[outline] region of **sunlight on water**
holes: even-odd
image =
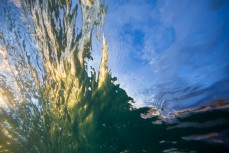
[[[228,129],[229,123],[226,117],[228,113],[228,103],[224,98],[228,88],[218,92],[222,95],[222,100],[217,97],[210,99],[214,102],[205,106],[185,107],[192,105],[183,103],[179,109],[164,100],[168,97],[177,100],[185,100],[189,97],[198,102],[198,91],[191,87],[185,90],[163,91],[159,94],[150,91],[145,91],[145,98],[153,98],[153,103],[138,101],[138,96],[129,95],[128,88],[138,85],[138,81],[117,82],[121,75],[115,77],[108,61],[118,60],[121,68],[126,69],[126,64],[128,57],[127,53],[111,53],[109,47],[125,51],[125,45],[121,46],[109,43],[110,39],[104,30],[105,17],[109,7],[99,0],[73,0],[67,1],[57,0],[53,1],[33,0],[2,0],[0,4],[0,132],[0,152],[27,153],[69,153],[73,152],[86,153],[116,152],[120,153],[133,152],[196,152],[221,151],[228,150]],[[147,79],[142,81],[148,88]],[[127,83],[132,83],[124,88],[120,88]],[[143,103],[143,108],[134,107]],[[224,79],[221,83],[228,84]]]

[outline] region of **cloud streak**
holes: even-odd
[[[213,0],[199,2],[186,0],[184,1],[149,1],[116,1],[115,2],[107,1],[109,7],[105,27],[105,32],[108,39],[108,43],[110,52],[109,65],[114,75],[118,77],[118,81],[131,97],[132,96],[137,102],[136,106],[150,105],[154,105],[157,100],[154,97],[162,92],[174,91],[190,88],[200,87],[201,90],[212,87],[215,83],[229,78],[228,73],[229,58],[228,54],[229,34],[227,26],[229,26],[228,17],[227,17],[229,5],[227,1],[221,1],[217,2]],[[160,101],[165,101],[172,98],[168,96]],[[177,107],[175,102],[171,105],[171,109]],[[119,59],[120,55],[124,58]]]

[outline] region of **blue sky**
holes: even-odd
[[[108,40],[109,52],[109,65],[114,75],[118,77],[118,82],[127,92],[131,96],[137,101],[137,106],[155,104],[155,96],[161,93],[179,91],[188,88],[192,89],[196,92],[204,90],[205,92],[201,93],[196,100],[186,100],[184,107],[192,106],[207,98],[213,85],[219,82],[227,81],[229,77],[229,1],[217,0],[203,0],[199,1],[185,0],[166,0],[162,1],[152,0],[106,0],[108,7],[108,11],[105,23],[105,35]],[[182,91],[182,94],[166,96],[162,98],[166,101],[173,101],[184,94]],[[217,98],[221,96],[226,94],[220,93]],[[220,98],[226,98],[225,96]]]
[[[229,1],[217,0],[201,0],[197,1],[191,0],[104,0],[108,7],[104,28],[104,33],[108,42],[109,54],[108,66],[111,69],[112,75],[117,77],[121,88],[125,89],[129,96],[133,97],[136,102],[136,107],[147,106],[154,106],[162,108],[168,112],[209,104],[217,100],[222,99],[229,101],[229,18]],[[93,66],[97,66],[97,71],[101,57],[101,43],[95,40],[95,35],[93,35],[93,46],[92,46],[94,62]],[[79,23],[76,27],[80,28],[82,16],[79,13]],[[12,0],[20,9],[20,1]],[[23,32],[24,26],[20,26],[21,31]],[[35,50],[32,48],[27,48],[30,50]]]

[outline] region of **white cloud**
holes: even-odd
[[[109,51],[110,51],[109,65],[114,75],[118,77],[118,81],[128,94],[137,100],[137,105],[149,105],[149,103],[155,103],[154,95],[164,92],[181,90],[190,87],[201,86],[203,89],[209,87],[226,77],[223,70],[228,63],[226,60],[220,60],[226,50],[219,47],[226,43],[226,39],[219,41],[223,34],[222,25],[224,19],[217,12],[213,12],[209,6],[209,1],[203,1],[199,2],[186,0],[182,1],[177,0],[173,1],[168,0],[166,1],[155,1],[154,5],[146,1],[130,1],[122,3],[118,3],[113,2],[113,5],[109,5],[107,17],[105,25],[105,33],[108,38]],[[136,31],[143,32],[143,41],[139,44],[133,43],[137,39],[142,40]],[[164,99],[173,99],[176,97],[168,94]],[[181,108],[192,104],[181,106]],[[174,103],[174,107],[178,104]]]

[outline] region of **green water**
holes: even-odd
[[[55,0],[57,1],[29,0],[14,4],[6,0],[1,3],[1,22],[8,26],[1,28],[1,43],[0,97],[0,152],[27,153],[121,153],[136,153],[147,152],[151,153],[170,152],[225,152],[229,150],[228,145],[229,141],[228,136],[229,132],[228,107],[227,102],[221,101],[215,105],[184,111],[167,118],[154,115],[154,111],[149,108],[132,108],[133,99],[115,83],[116,78],[112,74],[107,65],[109,54],[109,47],[106,41],[106,34],[103,34],[103,25],[107,8],[100,0],[93,0],[86,2],[80,1],[75,4],[71,1]],[[101,57],[98,72],[87,64],[87,60],[94,60],[91,55],[93,38],[97,38],[101,45]],[[79,23],[80,29],[76,29]]]

